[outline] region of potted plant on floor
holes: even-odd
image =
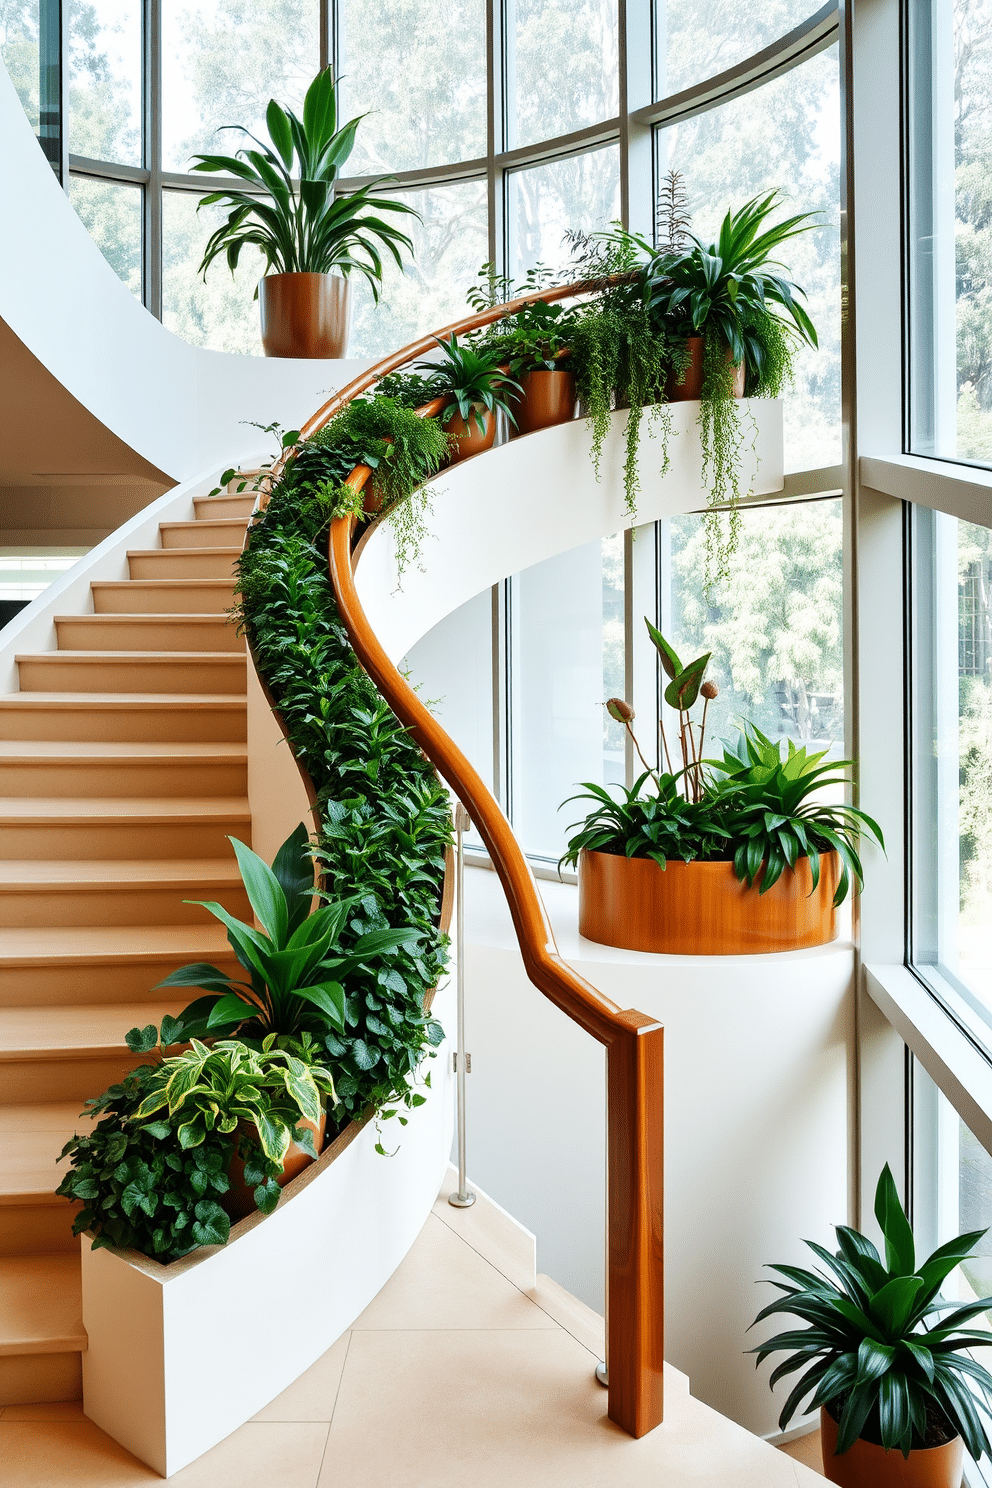
[[[802,1371],[782,1410],[778,1426],[783,1430],[809,1395],[808,1409],[820,1409],[824,1474],[831,1482],[852,1488],[961,1488],[964,1447],[976,1461],[992,1451],[978,1408],[992,1416],[992,1375],[969,1355],[974,1349],[992,1344],[990,1332],[967,1325],[992,1307],[992,1298],[975,1299],[962,1307],[941,1299],[940,1290],[952,1270],[969,1257],[986,1231],[969,1232],[951,1240],[918,1265],[912,1230],[903,1211],[888,1164],[877,1182],[874,1210],[886,1244],[884,1261],[871,1241],[854,1229],[837,1225],[838,1251],[806,1241],[826,1271],[811,1272],[794,1266],[771,1266],[784,1280],[771,1282],[784,1294],[759,1312],[756,1322],[778,1313],[794,1316],[809,1326],[781,1333],[754,1348],[758,1366],[773,1353],[787,1351],[787,1358],[772,1371],[770,1384]]]
[[[671,646],[650,622],[646,622],[669,680],[664,697],[678,716],[678,731],[670,746],[662,721],[658,722],[666,770],[650,766],[633,731],[634,711],[624,699],[610,699],[607,710],[628,732],[644,769],[630,789],[587,783],[578,799],[594,803],[568,844],[562,862],[579,866],[579,933],[597,942],[653,953],[724,955],[779,951],[821,945],[837,937],[836,910],[854,883],[864,883],[857,838],[863,833],[883,844],[879,826],[857,807],[815,799],[823,789],[847,784],[846,761],[824,763],[825,751],[812,754],[788,740],[786,753],[751,724],[718,760],[705,758],[706,712],[718,689],[705,679],[708,654],[684,666]],[[698,722],[691,714],[701,698],[704,706]]]
[[[196,155],[193,170],[237,177],[252,189],[221,188],[202,198],[197,209],[218,203],[230,208],[228,217],[209,238],[200,267],[202,274],[222,254],[233,274],[245,246],[258,248],[266,262],[256,294],[260,301],[263,346],[267,356],[314,359],[346,356],[350,318],[350,275],[363,274],[378,301],[385,253],[402,269],[404,251],[413,254],[412,239],[381,214],[420,216],[408,204],[374,195],[382,180],[369,183],[346,195],[335,194],[338,175],[353,148],[359,117],[337,129],[336,86],[329,70],[324,69],[314,78],[305,97],[302,119],[272,99],[265,114],[270,143],[265,145],[241,126],[224,126],[240,130],[258,148],[242,148],[234,156]]]
[[[450,459],[452,463],[489,449],[496,439],[496,412],[502,411],[513,425],[512,405],[520,391],[520,384],[509,372],[498,350],[484,345],[460,344],[454,332],[447,340],[436,338],[443,360],[418,362],[415,369],[429,377],[436,396],[447,400],[439,415],[440,424],[453,441]]]

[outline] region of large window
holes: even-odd
[[[913,760],[914,884],[913,960],[963,1017],[992,1047],[992,530],[920,507],[913,516],[913,609],[914,745]]]
[[[203,347],[260,355],[258,312],[252,297],[263,260],[246,253],[234,282],[219,262],[205,286],[195,272],[216,214],[195,214],[195,197],[217,183],[189,173],[194,153],[231,153],[243,139],[217,131],[237,123],[260,135],[269,97],[297,108],[317,67],[331,64],[339,78],[342,116],[364,115],[344,184],[396,175],[382,189],[417,206],[416,259],[403,272],[389,265],[379,308],[357,279],[351,353],[371,357],[458,315],[484,261],[516,276],[540,263],[559,271],[567,267],[566,230],[592,231],[618,219],[648,233],[654,218],[652,123],[665,122],[658,155],[686,173],[698,229],[709,232],[716,210],[770,184],[789,184],[798,206],[822,211],[826,227],[792,254],[824,341],[820,358],[801,356],[787,439],[791,469],[835,464],[839,450],[836,54],[819,55],[833,38],[822,26],[804,50],[789,35],[809,14],[808,0],[778,0],[757,10],[740,0],[706,6],[704,26],[696,0],[661,0],[633,9],[616,0],[521,0],[403,3],[399,0],[168,0],[0,0],[0,51],[30,119],[87,227],[119,276],[172,331]],[[732,76],[714,93],[707,81],[759,53],[767,85],[738,99]]]
[[[992,168],[992,3],[988,0],[923,0],[908,7],[910,42],[911,127],[909,131],[911,291],[909,312],[911,363],[909,447],[918,454],[992,465],[992,228],[988,184]]]

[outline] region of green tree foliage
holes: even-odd
[[[954,0],[955,224],[958,407],[957,412],[957,452],[965,458],[985,462],[992,461],[992,3],[988,0]]]

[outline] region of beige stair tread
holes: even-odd
[[[123,959],[131,963],[154,964],[174,960],[176,965],[197,961],[230,961],[232,953],[222,925],[206,921],[203,925],[99,926],[24,928],[0,928],[0,963],[7,965],[32,965],[41,960],[55,967],[69,965],[95,965]]]
[[[173,626],[190,624],[227,625],[233,623],[225,612],[184,612],[178,615],[173,612],[144,612],[124,613],[68,615],[56,615],[55,624],[61,623],[129,626],[136,624],[159,623]]]
[[[197,579],[164,578],[158,579],[98,580],[91,581],[91,588],[112,589],[147,592],[152,589],[174,588],[187,589],[207,587],[230,592],[232,582],[228,579]],[[156,549],[151,551],[159,553],[164,550]]]
[[[173,549],[157,548],[142,550],[128,550],[126,555],[128,559],[169,556],[169,557],[182,556],[193,554],[203,554],[219,556],[229,555],[236,556],[242,552],[242,544],[233,545],[194,547]]]
[[[4,1285],[0,1293],[0,1356],[60,1352],[74,1352],[87,1349],[87,1338],[82,1324],[80,1266],[79,1255],[16,1256],[3,1260]]]
[[[217,516],[205,515],[191,521],[160,522],[159,531],[182,529],[192,529],[205,522],[214,527],[221,526],[227,528],[245,530],[245,520],[240,517],[228,517],[218,514]]]
[[[30,1105],[0,1105],[0,1207],[22,1207],[42,1203],[57,1207],[67,1202],[54,1193],[66,1169],[57,1165],[57,1160],[67,1140],[89,1123],[90,1118],[82,1114],[80,1101]],[[0,1259],[0,1271],[5,1263]]]
[[[246,704],[244,694],[121,693],[40,691],[12,693],[0,696],[0,707],[29,708],[56,706],[72,709],[91,710],[112,708],[133,711],[137,708],[188,711],[192,709],[221,709],[231,711],[245,711]],[[43,653],[63,660],[65,656],[81,653],[53,653]],[[202,656],[206,653],[179,653],[184,660],[194,654]],[[218,654],[227,659],[236,653],[223,652]],[[111,653],[86,653],[105,658]],[[132,658],[136,653],[122,653]]]
[[[0,859],[0,890],[23,886],[33,889],[51,884],[63,890],[69,887],[103,889],[110,887],[127,888],[131,885],[162,887],[174,886],[179,893],[189,885],[206,888],[240,887],[241,881],[233,851],[229,859],[159,859],[141,860],[85,859],[31,860]]]
[[[117,761],[131,760],[150,761],[162,760],[199,762],[204,760],[242,763],[247,760],[247,746],[232,742],[152,742],[16,740],[0,740],[0,760],[19,760],[70,758],[74,760]]]
[[[241,653],[225,651],[137,651],[58,650],[39,653],[18,654],[14,659],[19,663],[58,662],[85,662],[129,664],[181,663],[193,665],[222,662],[229,665],[245,666],[245,658]]]
[[[53,1058],[100,1057],[126,1050],[125,1034],[130,1029],[160,1022],[163,1014],[177,1015],[196,994],[194,990],[184,996],[181,988],[179,998],[163,993],[162,1004],[151,1003],[19,1008],[0,1008],[0,1063],[33,1058]],[[135,1063],[142,1063],[140,1056],[135,1056]]]
[[[121,820],[158,822],[225,823],[240,824],[251,819],[247,797],[166,797],[109,798],[99,797],[64,798],[46,797],[0,797],[0,824],[60,821],[84,819],[91,824],[112,824]]]

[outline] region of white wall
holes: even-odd
[[[853,948],[847,939],[812,951],[753,957],[662,957],[625,952],[580,939],[577,932],[577,888],[543,881],[540,886],[561,952],[577,971],[619,1004],[652,1015],[665,1025],[666,1080],[665,1145],[666,1358],[689,1377],[693,1395],[761,1435],[774,1433],[785,1391],[768,1392],[768,1366],[759,1373],[744,1352],[763,1334],[745,1331],[773,1291],[755,1285],[766,1262],[804,1263],[803,1237],[830,1243],[833,1224],[846,1222],[848,1195],[848,1117],[853,1041]],[[605,1052],[538,993],[525,976],[497,878],[490,870],[467,870],[466,915],[467,1047],[473,1057],[468,1089],[468,1173],[481,1187],[538,1236],[538,1267],[599,1311],[603,1311],[605,1156]]]

